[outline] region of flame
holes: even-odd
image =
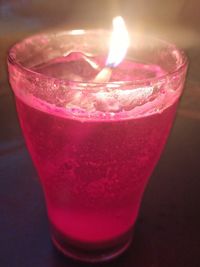
[[[127,50],[129,46],[129,38],[128,31],[127,31],[125,23],[122,17],[120,16],[118,16],[113,19],[113,31],[111,37],[109,53],[106,63],[106,66],[111,67],[115,67],[122,61],[126,54]]]

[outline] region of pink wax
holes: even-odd
[[[46,200],[49,219],[54,229],[71,242],[80,246],[94,248],[104,246],[122,238],[132,227],[136,219],[141,198],[148,179],[160,155],[167,138],[174,116],[178,99],[173,92],[163,92],[147,102],[137,106],[131,107],[132,103],[122,108],[114,107],[117,112],[113,113],[113,107],[107,111],[100,105],[91,108],[89,103],[83,106],[83,99],[76,100],[73,104],[57,107],[52,103],[48,103],[33,97],[28,99],[18,94],[16,100],[20,121],[28,147],[42,182]],[[137,78],[159,77],[164,73],[160,67],[125,61],[120,67],[114,70],[112,80],[122,79],[128,81],[133,74]],[[65,75],[67,58],[62,58],[34,69],[39,72],[51,76],[59,77]],[[76,77],[81,76],[84,69],[77,70]],[[97,72],[91,69],[90,78],[95,76]],[[101,110],[93,110],[99,106]],[[80,109],[78,106],[80,100]],[[88,75],[88,71],[84,72]]]

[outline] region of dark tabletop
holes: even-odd
[[[176,120],[165,150],[151,178],[144,196],[138,219],[135,228],[135,233],[133,241],[130,247],[122,256],[110,263],[96,265],[99,266],[114,266],[127,267],[131,266],[144,267],[185,267],[193,267],[200,266],[199,258],[200,252],[200,43],[199,28],[200,22],[197,18],[198,2],[194,0],[188,1],[168,1],[167,6],[159,6],[159,1],[151,1],[149,14],[144,0],[135,2],[139,13],[133,11],[137,18],[132,19],[130,9],[131,1],[109,1],[109,6],[113,5],[113,15],[117,6],[112,3],[120,2],[123,15],[127,17],[129,25],[145,31],[151,31],[175,42],[187,51],[190,61],[190,66],[185,91],[178,109]],[[0,1],[0,157],[0,267],[39,267],[90,266],[74,262],[64,257],[54,249],[50,241],[47,217],[42,193],[38,178],[28,153],[18,124],[13,97],[7,79],[5,58],[8,47],[18,40],[35,32],[57,27],[63,28],[109,26],[112,14],[105,1],[66,1],[60,0],[53,4],[49,1],[32,1],[20,0],[18,1]],[[150,18],[158,14],[157,20]],[[94,12],[97,8],[98,11],[95,18]],[[168,20],[163,16],[167,12]],[[106,11],[102,20],[104,9]]]

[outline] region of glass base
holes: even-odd
[[[117,257],[123,253],[129,246],[132,240],[132,230],[127,232],[127,233],[111,242],[99,245],[89,244],[90,245],[77,242],[76,243],[71,240],[70,240],[57,231],[56,232],[54,227],[53,232],[51,237],[54,245],[60,252],[66,256],[78,261],[90,263],[94,263],[108,261],[113,259]]]

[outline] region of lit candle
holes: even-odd
[[[56,247],[66,255],[82,261],[96,262],[110,259],[122,253],[129,246],[132,236],[132,232],[145,187],[165,144],[175,114],[178,101],[182,91],[187,65],[187,61],[184,53],[172,45],[157,39],[153,39],[143,36],[138,46],[138,40],[134,38],[134,45],[130,44],[129,59],[124,59],[129,43],[128,33],[121,17],[116,17],[113,22],[114,29],[111,38],[110,50],[107,58],[107,39],[109,35],[106,31],[74,31],[34,36],[15,45],[9,52],[8,61],[10,80],[16,99],[17,110],[28,148],[39,174],[44,191],[51,227],[53,241]],[[103,68],[99,73],[99,66]]]

